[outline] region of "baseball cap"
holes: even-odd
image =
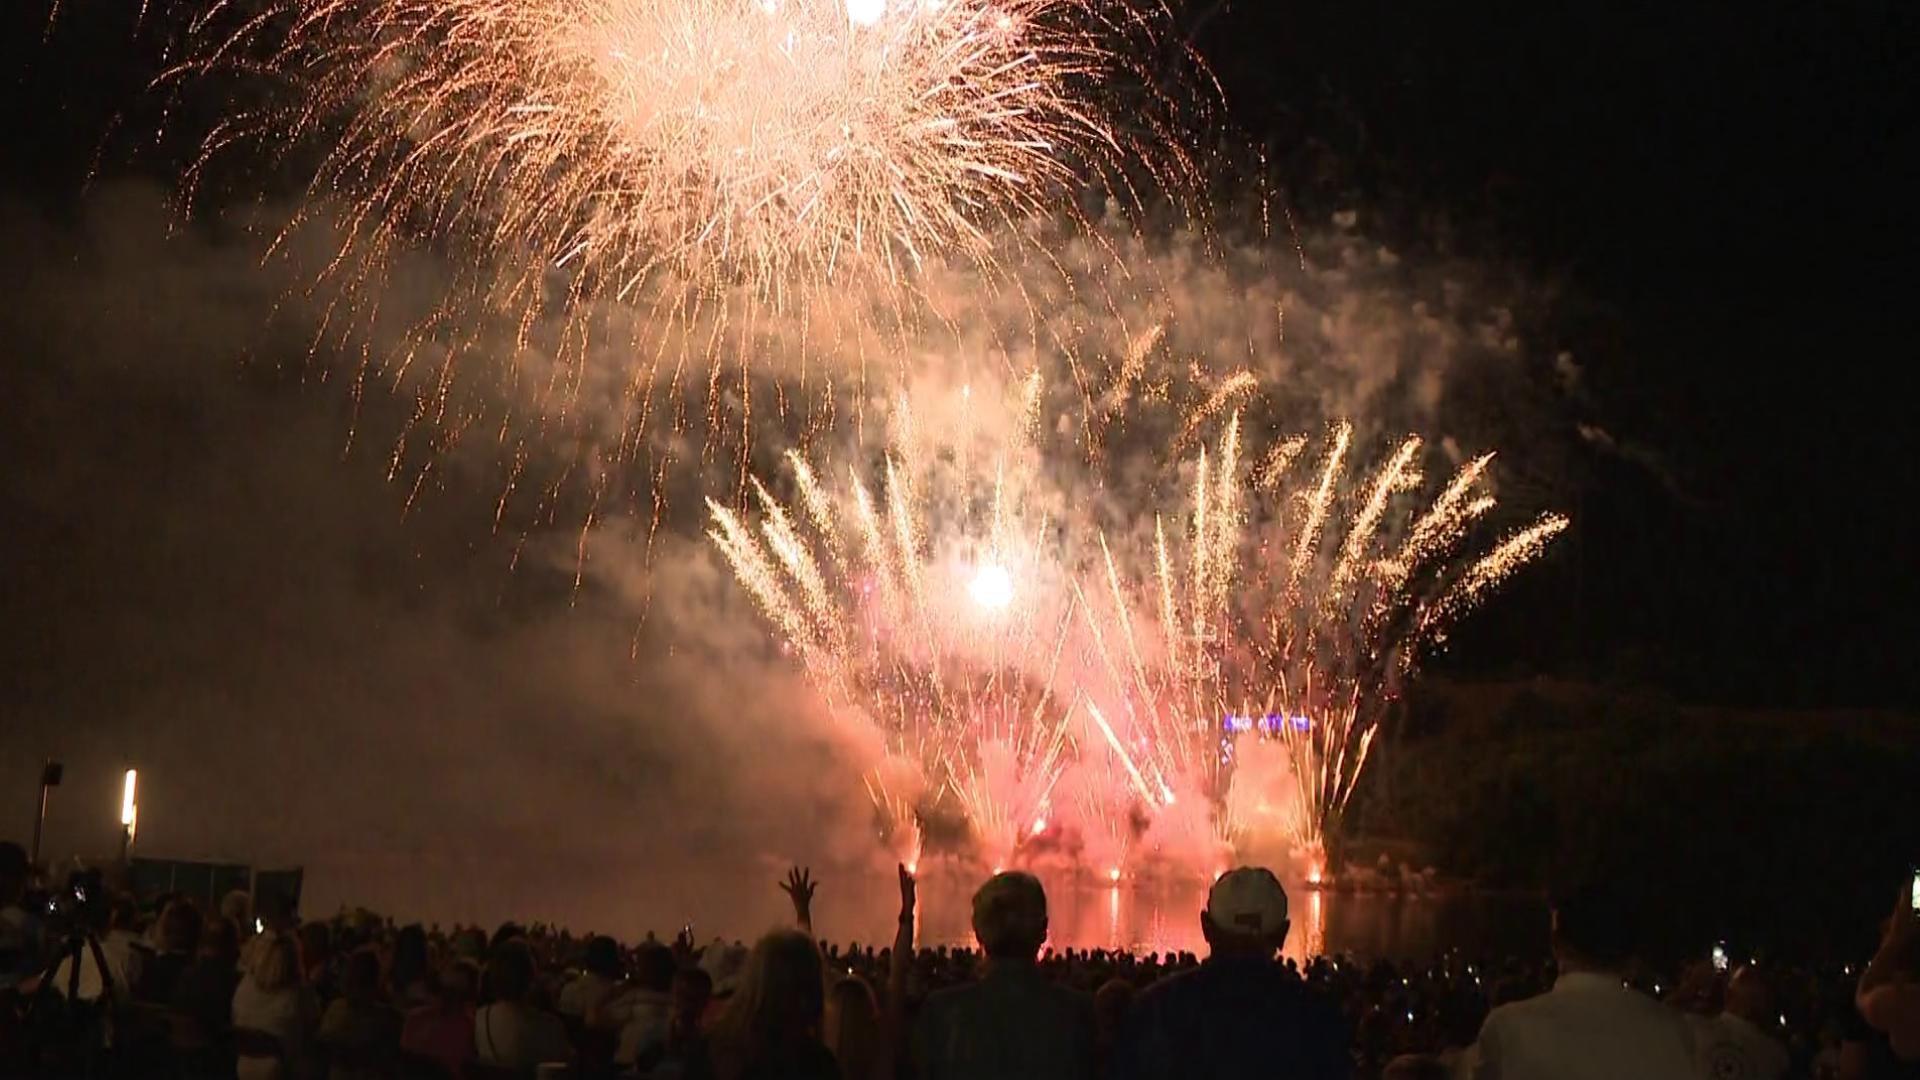
[[[1288,903],[1284,890],[1275,876],[1267,869],[1260,867],[1239,867],[1229,871],[1216,880],[1209,892],[1206,913],[1213,924],[1222,930],[1235,934],[1258,935],[1277,933],[1287,921]]]

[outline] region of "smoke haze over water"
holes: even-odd
[[[306,865],[310,912],[360,902],[407,919],[547,919],[632,933],[688,921],[743,936],[785,914],[772,880],[789,860],[822,869],[821,930],[844,938],[884,924],[884,910],[855,910],[854,894],[885,900],[885,863],[857,775],[867,753],[828,721],[702,536],[700,501],[680,491],[649,552],[646,503],[600,506],[577,588],[586,500],[565,495],[546,521],[525,505],[493,531],[503,481],[498,446],[478,437],[434,465],[420,499],[407,503],[422,457],[387,481],[387,457],[406,416],[403,399],[371,386],[354,405],[339,360],[305,358],[318,308],[279,307],[296,281],[249,236],[202,224],[183,228],[156,189],[109,184],[86,199],[77,221],[55,222],[19,205],[0,206],[0,227],[19,239],[0,260],[4,338],[13,356],[0,381],[15,418],[0,436],[10,466],[4,479],[7,649],[0,790],[27,793],[43,755],[67,761],[69,783],[55,794],[47,842],[52,853],[112,851],[118,771],[142,768],[140,850],[154,855]],[[1089,365],[1112,363],[1114,344],[1165,320],[1157,370],[1254,368],[1284,428],[1312,433],[1335,414],[1359,418],[1371,452],[1409,425],[1446,436],[1450,377],[1493,370],[1531,378],[1513,318],[1472,266],[1414,266],[1353,228],[1327,222],[1302,231],[1303,256],[1282,243],[1209,256],[1196,241],[1123,241],[1121,263],[1143,267],[1134,279],[972,313],[955,301],[946,318],[961,347],[914,360],[911,390],[924,431],[950,430],[960,406],[937,397],[943,362],[965,368],[978,400],[1071,340]],[[1150,419],[1115,439],[1116,475],[1151,467],[1163,435]],[[579,437],[531,443],[541,455],[589,458],[614,425],[589,422]],[[426,260],[399,273],[392,304],[431,303],[433,266]],[[483,370],[461,392],[480,399],[506,385]],[[823,451],[845,455],[854,425],[843,420]],[[1108,490],[1100,514],[1123,518],[1129,504]],[[1103,266],[1093,252],[1068,252],[1068,265]],[[868,394],[877,413],[891,396],[877,378]]]

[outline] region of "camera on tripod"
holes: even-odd
[[[54,890],[45,901],[44,912],[48,928],[53,936],[62,938],[96,931],[103,926],[109,902],[109,894],[102,871],[98,868],[74,869],[63,887]]]

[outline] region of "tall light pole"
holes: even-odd
[[[61,783],[63,776],[63,764],[52,759],[46,759],[41,776],[39,796],[32,838],[30,865],[37,868],[40,862],[43,827],[46,819],[51,789]]]
[[[131,850],[134,840],[137,822],[137,803],[136,798],[137,770],[130,768],[125,772],[121,810],[122,837],[121,852],[121,861],[123,866],[130,865]]]

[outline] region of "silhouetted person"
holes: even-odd
[[[1884,1048],[1874,1039],[1874,1051],[1884,1049],[1889,1060],[1887,1071],[1900,1070],[1902,1075],[1920,1075],[1920,912],[1915,912],[1911,883],[1904,883],[1887,924],[1881,946],[1863,972],[1855,993],[1858,1013],[1877,1035],[1885,1040]]]
[[[1475,1046],[1468,1051],[1467,1063],[1475,1080],[1611,1080],[1627,1076],[1652,1080],[1679,1080],[1695,1076],[1692,1043],[1682,1014],[1624,985],[1622,973],[1635,948],[1631,916],[1611,889],[1591,887],[1567,895],[1554,905],[1552,945],[1560,975],[1549,993],[1496,1008],[1488,1015]]]
[[[387,975],[388,991],[391,1004],[402,1012],[428,1002],[432,995],[431,964],[426,933],[419,924],[410,924],[399,931],[395,939],[392,962]]]
[[[750,953],[742,982],[703,1044],[696,1046],[687,1061],[686,1076],[693,1080],[839,1080],[841,1073],[832,1055],[819,1039],[824,1009],[824,969],[817,945],[807,934],[796,930],[776,930],[761,938]]]
[[[823,1040],[834,1055],[846,1080],[892,1080],[895,1074],[893,1050],[879,1004],[870,985],[856,974],[838,979],[829,991],[823,1028]]]
[[[581,973],[562,988],[556,1003],[557,1010],[564,1016],[589,1020],[609,999],[622,990],[623,973],[618,944],[611,937],[595,936],[588,940],[584,949]]]
[[[436,1063],[451,1076],[459,1076],[466,1063],[476,1057],[475,1003],[479,994],[480,975],[475,966],[465,960],[452,960],[443,965],[431,981],[428,1002],[407,1012],[402,1023],[401,1048],[415,1058]]]
[[[219,916],[204,925],[194,962],[175,979],[169,1005],[181,1019],[175,1030],[174,1046],[181,1059],[183,1074],[190,1076],[209,1076],[218,1070],[219,1059],[230,1038],[232,1000],[240,977],[237,967],[240,953],[239,935],[232,921]]]
[[[653,942],[641,946],[636,955],[633,981],[585,1016],[590,1025],[608,1028],[619,1032],[613,1059],[621,1065],[645,1066],[665,1051],[672,1000],[672,989],[677,963],[669,947]]]
[[[232,1003],[233,1035],[238,1056],[238,1080],[275,1080],[304,1076],[311,1040],[318,1021],[318,1009],[311,991],[301,979],[297,947],[291,935],[268,930],[249,943]]]
[[[401,1018],[381,998],[381,974],[378,956],[369,948],[361,948],[348,956],[340,982],[340,994],[325,1010],[316,1039],[329,1056],[328,1080],[376,1080],[389,1072],[398,1049]]]
[[[1045,980],[1035,964],[1048,932],[1046,898],[1039,880],[1025,873],[1010,872],[993,876],[973,896],[973,930],[988,960],[979,982],[934,993],[926,1002],[913,1033],[913,1058],[920,1080],[1068,1080],[1092,1076],[1094,1065],[1094,1024],[1091,998]]]
[[[525,939],[507,935],[493,949],[485,977],[493,1001],[477,1011],[474,1021],[475,1056],[483,1064],[527,1070],[544,1063],[569,1062],[574,1054],[560,1017],[535,1007],[530,1001],[536,975],[535,961]]]
[[[1268,869],[1242,867],[1221,876],[1212,886],[1200,923],[1211,954],[1199,968],[1165,979],[1137,995],[1113,1075],[1131,1080],[1161,1080],[1250,1077],[1345,1078],[1351,1071],[1346,1028],[1339,1015],[1275,959],[1289,931],[1287,896],[1278,881]]]
[[[1773,1036],[1776,1013],[1771,990],[1759,969],[1745,965],[1733,973],[1725,988],[1723,1009],[1713,1017],[1688,1017],[1697,1059],[1704,1074],[1717,1080],[1780,1080],[1792,1065],[1787,1047]]]
[[[170,1001],[179,978],[195,962],[203,926],[200,912],[187,900],[175,900],[167,905],[161,914],[157,931],[158,951],[143,963],[134,991],[136,999],[144,1002],[164,1004]]]

